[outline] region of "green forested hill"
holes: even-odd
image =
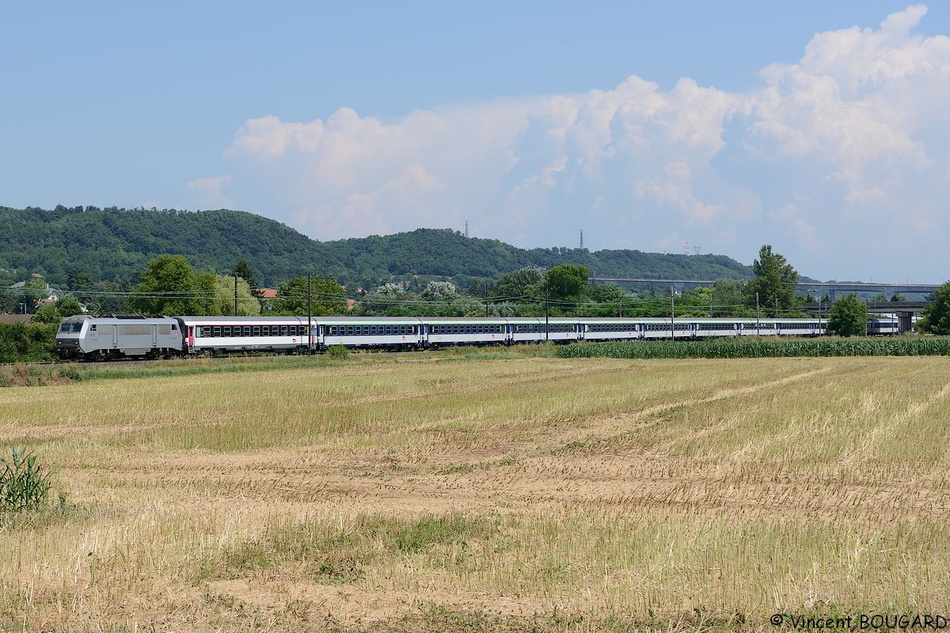
[[[68,275],[86,271],[95,279],[132,279],[144,268],[147,261],[160,254],[184,254],[197,270],[228,273],[239,259],[247,260],[263,285],[269,285],[305,272],[333,275],[350,288],[369,288],[393,280],[451,279],[464,288],[476,278],[494,278],[525,266],[548,267],[563,263],[583,264],[597,277],[687,278],[692,279],[751,278],[751,269],[725,256],[705,255],[695,256],[655,254],[624,250],[591,252],[578,249],[520,249],[496,240],[469,238],[450,230],[419,229],[410,233],[326,242],[315,241],[282,224],[250,213],[224,210],[193,212],[169,210],[74,208],[58,207],[52,210],[0,208],[0,274],[5,278],[22,278],[39,271],[54,285],[65,285]]]

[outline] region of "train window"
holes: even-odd
[[[222,329],[222,336],[225,337],[230,337],[231,335],[232,330],[231,326],[223,326]]]
[[[217,326],[213,327],[213,336],[218,337],[222,336],[221,335],[221,326]]]
[[[242,331],[242,335],[246,337],[251,335],[251,326],[243,326]]]
[[[252,329],[252,335],[255,336],[260,336],[260,326],[253,326]]]

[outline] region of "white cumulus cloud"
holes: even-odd
[[[798,63],[764,67],[759,84],[741,93],[729,93],[684,77],[668,90],[636,74],[615,86],[579,94],[564,94],[416,111],[396,120],[384,120],[341,107],[327,118],[298,123],[268,116],[247,120],[225,153],[231,165],[229,177],[195,179],[185,187],[193,200],[257,211],[285,222],[320,240],[410,230],[421,226],[461,228],[469,219],[473,235],[496,238],[526,246],[571,245],[582,227],[589,248],[669,249],[679,241],[723,247],[740,260],[751,261],[761,244],[770,242],[806,275],[860,278],[873,266],[875,277],[937,279],[926,273],[939,265],[950,271],[950,255],[943,254],[949,223],[942,206],[950,171],[950,38],[916,33],[928,10],[915,4],[883,19],[877,27],[859,27],[819,33],[806,43]],[[903,252],[896,266],[884,259]],[[929,261],[917,261],[921,252],[931,253]]]

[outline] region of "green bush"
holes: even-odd
[[[55,351],[55,340],[58,324],[32,323],[28,324],[20,323],[13,324],[0,324],[0,362],[7,363],[53,360]]]
[[[326,352],[328,357],[336,359],[346,359],[349,355],[349,351],[345,346],[341,345],[333,345],[328,347]]]
[[[50,480],[50,472],[43,469],[37,462],[36,456],[24,448],[12,447],[12,457],[10,461],[4,460],[2,472],[0,472],[0,514],[11,513],[18,513],[40,509],[45,505],[51,485]]]

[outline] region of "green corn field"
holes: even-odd
[[[828,357],[839,356],[931,356],[950,355],[950,338],[940,337],[909,337],[905,338],[871,339],[867,338],[841,339],[729,339],[690,341],[659,340],[655,341],[625,341],[594,343],[581,343],[560,348],[556,353],[561,358],[599,357],[633,359],[718,358]]]

